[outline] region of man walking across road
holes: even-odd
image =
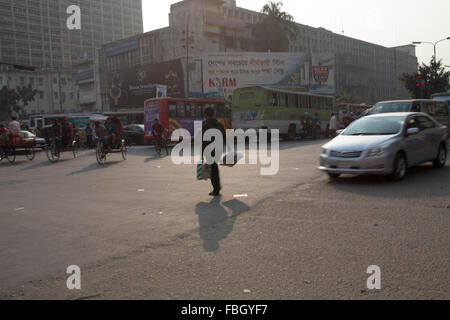
[[[214,108],[207,108],[204,113],[205,120],[202,128],[203,136],[210,129],[217,129],[222,133],[223,141],[226,137],[225,129],[222,124],[215,119],[214,114]],[[208,195],[213,196],[219,196],[221,188],[219,170],[218,164],[215,162],[211,164],[211,182],[213,187],[213,191]],[[206,141],[202,139],[203,143],[202,144],[202,154],[204,159],[204,152],[208,145],[214,142],[214,138],[212,141]],[[210,156],[215,157],[215,149]]]
[[[335,137],[337,129],[337,119],[335,113],[332,113],[331,118],[329,124],[329,129],[330,137]]]
[[[92,148],[93,136],[93,131],[90,125],[91,124],[87,124],[86,129],[86,134],[88,149],[90,149]]]

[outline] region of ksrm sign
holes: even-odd
[[[300,89],[306,92],[326,94],[335,94],[335,58],[334,54],[324,53],[309,56],[303,53],[245,53],[211,53],[203,56],[203,87],[205,93],[218,92],[226,98],[231,98],[233,90],[238,88],[250,86],[272,86],[282,88],[291,88]]]

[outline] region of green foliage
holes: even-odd
[[[289,48],[289,39],[294,36],[294,27],[293,23],[294,19],[289,13],[282,11],[283,2],[270,2],[265,5],[261,11],[261,13],[265,14],[265,18],[260,22],[253,26],[253,34],[255,41],[255,48],[257,52],[266,52],[270,51],[275,52],[288,52]]]
[[[352,104],[357,103],[358,99],[358,97],[347,93],[347,92],[342,93],[344,94],[338,94],[336,97],[338,102],[341,103],[350,103]]]
[[[433,57],[429,65],[423,63],[419,68],[418,73],[414,74],[403,74],[400,80],[408,91],[412,99],[430,99],[432,94],[444,92],[450,90],[449,80],[450,76],[450,72],[446,71],[442,65],[442,61],[440,60],[435,62]],[[417,81],[419,75],[422,75],[422,81]],[[420,86],[416,86],[419,82]]]
[[[0,90],[0,119],[9,119],[13,114],[13,112],[18,113],[22,107],[26,106],[32,101],[34,101],[34,98],[38,91],[33,89],[30,83],[29,87],[22,86],[15,89],[10,89],[5,86]]]

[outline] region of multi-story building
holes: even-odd
[[[237,7],[235,0],[184,0],[172,5],[169,16],[169,27],[160,29],[104,45],[98,54],[101,73],[101,91],[103,108],[108,108],[108,73],[124,68],[150,64],[177,59],[181,59],[185,76],[185,86],[188,93],[202,92],[203,86],[201,66],[203,53],[224,52],[254,52],[254,41],[251,30],[253,25],[264,20],[264,14]],[[408,93],[398,79],[404,73],[414,73],[417,69],[417,59],[415,55],[415,47],[411,45],[389,48],[334,33],[322,28],[317,28],[295,23],[295,36],[290,38],[289,53],[303,53],[310,56],[319,53],[332,53],[335,58],[335,84],[336,94],[352,96],[356,97],[358,102],[373,103],[380,100],[408,97]]]
[[[142,33],[143,29],[142,14],[142,0],[4,0],[0,0],[0,61],[25,65],[30,65],[45,69],[70,68],[77,63],[80,56],[92,54],[95,48],[105,43],[137,34]],[[70,16],[67,12],[67,8],[72,5],[80,6],[81,30],[68,30],[67,21]]]
[[[17,70],[8,65],[0,65],[0,87],[5,86],[14,89],[18,87],[28,87],[29,85],[38,92],[33,101],[29,102],[27,106],[23,106],[22,111],[18,116],[26,117],[26,115],[38,113],[50,113],[73,112],[77,111],[77,89],[75,83],[74,73],[71,71],[31,71]]]
[[[95,49],[106,43],[137,34],[141,34],[143,30],[142,9],[142,0],[0,0],[0,62],[31,66],[39,68],[35,76],[11,71],[9,75],[14,83],[19,82],[22,77],[27,78],[33,77],[47,79],[52,83],[55,74],[69,75],[77,71],[78,64],[87,58],[94,56]],[[43,90],[44,99],[37,105],[26,109],[39,110],[50,112],[58,110],[51,101],[59,91],[53,91],[55,87],[50,85],[35,89]],[[77,5],[80,9],[81,29],[68,30],[67,21],[71,15],[66,12],[70,5]],[[68,109],[75,111],[78,107],[77,95],[74,90],[75,98]],[[0,75],[6,79],[5,72]],[[19,80],[14,79],[16,73]]]

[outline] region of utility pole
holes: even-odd
[[[59,98],[60,112],[63,113],[62,96],[61,92],[62,88],[61,83],[61,70],[59,66],[58,68],[58,82],[59,94]]]
[[[190,46],[194,41],[194,39],[190,36],[194,34],[194,32],[189,32],[189,23],[188,23],[185,31],[181,32],[185,35],[185,38],[180,39],[185,43],[182,47],[186,49],[186,64],[187,84],[187,90],[186,88],[187,97],[189,97],[190,93],[190,77],[189,56],[189,51],[190,49],[194,49],[195,48]]]

